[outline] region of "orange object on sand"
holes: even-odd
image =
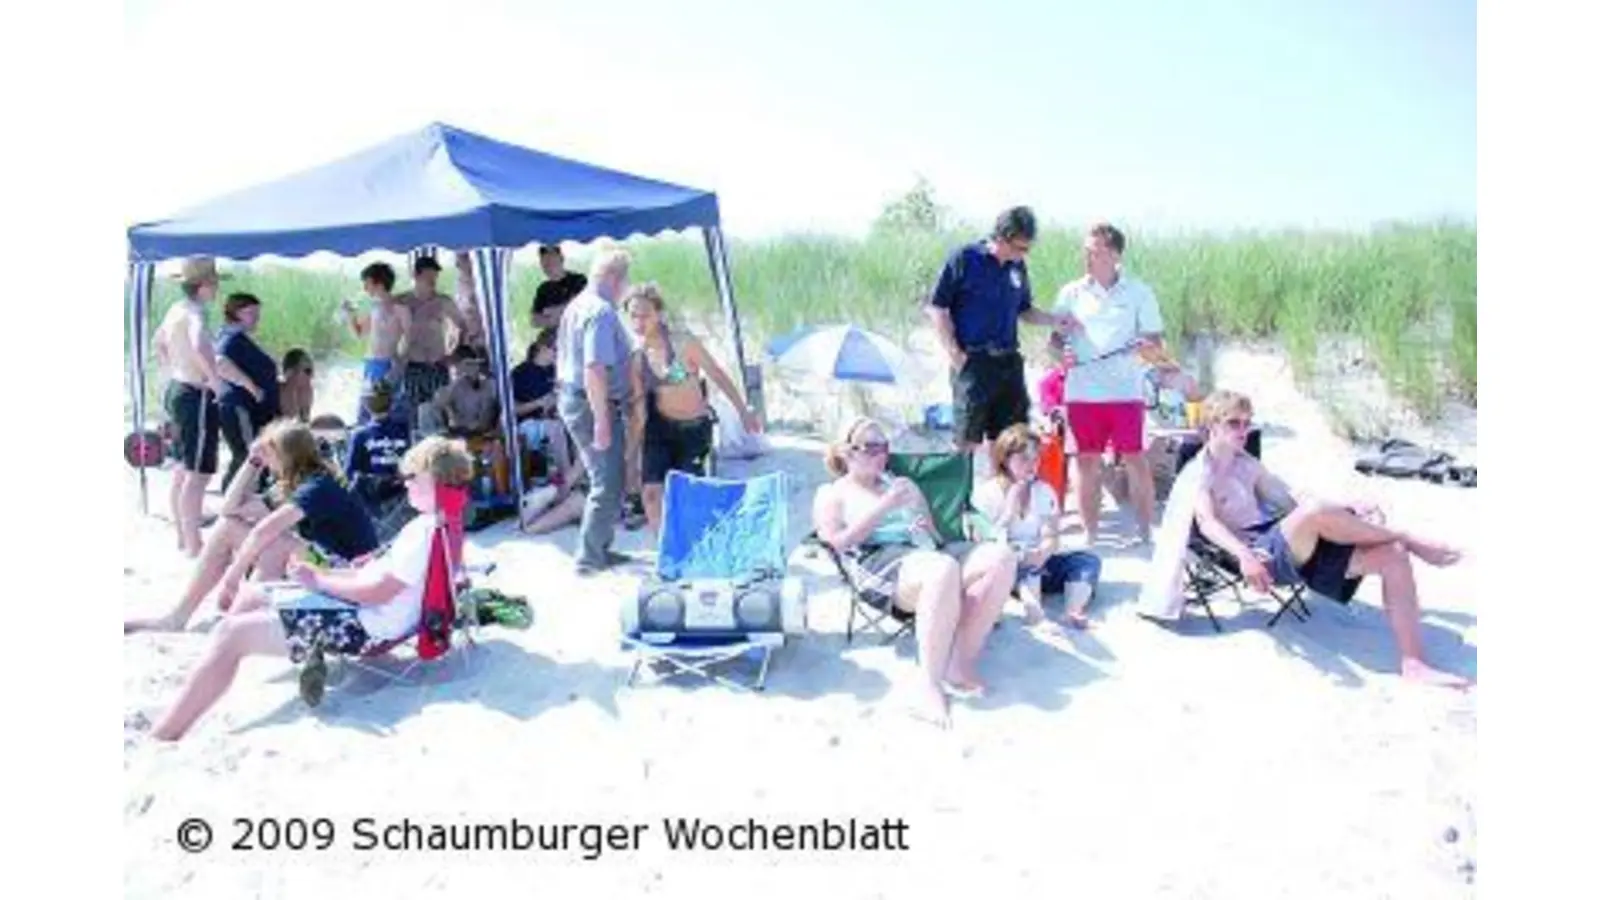
[[[1059,428],[1047,435],[1041,441],[1039,464],[1039,477],[1054,490],[1059,504],[1065,505],[1065,496],[1068,485],[1068,469],[1062,433]]]

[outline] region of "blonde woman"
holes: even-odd
[[[886,473],[889,443],[882,427],[871,419],[859,418],[849,424],[824,459],[835,480],[817,490],[812,517],[819,537],[839,552],[865,599],[886,609],[891,605],[916,615],[918,648],[922,673],[914,706],[916,713],[941,727],[949,726],[949,694],[976,696],[985,688],[976,673],[979,654],[1014,584],[1018,557],[1009,547],[994,542],[962,547],[959,553],[939,550],[927,501],[913,481]]]
[[[401,464],[410,504],[421,514],[402,529],[385,554],[358,567],[329,571],[295,561],[288,569],[293,585],[253,586],[240,596],[238,605],[215,632],[210,648],[186,682],[174,704],[161,717],[151,732],[159,740],[178,740],[229,689],[242,659],[254,655],[309,657],[302,692],[322,690],[323,651],[356,655],[414,632],[419,620],[432,545],[437,485],[464,486],[471,477],[472,462],[461,443],[432,436],[408,451]]]
[[[630,431],[641,450],[642,491],[646,517],[653,534],[659,531],[663,490],[667,471],[676,470],[703,476],[705,461],[712,452],[714,425],[702,378],[709,378],[737,409],[747,432],[760,432],[760,423],[727,373],[695,337],[669,328],[663,297],[654,283],[634,285],[624,297],[624,307],[639,345],[631,369],[633,409],[630,418]]]

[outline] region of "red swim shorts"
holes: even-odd
[[[1103,453],[1108,449],[1117,454],[1134,454],[1143,452],[1144,406],[1143,402],[1074,402],[1069,400],[1066,405],[1068,423],[1079,453]]]

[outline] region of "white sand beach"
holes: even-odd
[[[1402,684],[1373,579],[1348,609],[1314,599],[1312,620],[1267,626],[1269,600],[1215,603],[1223,634],[1192,613],[1173,634],[1132,612],[1149,551],[1130,548],[1131,521],[1116,511],[1100,547],[1105,569],[1089,633],[1030,631],[1010,608],[982,661],[989,696],[955,705],[953,729],[941,733],[902,714],[898,691],[914,671],[913,644],[844,646],[846,596],[824,560],[795,557],[810,586],[810,633],[775,656],[764,694],[688,682],[624,686],[630,663],[618,644],[618,601],[638,580],[622,572],[578,581],[567,557],[574,531],[527,539],[506,523],[470,536],[469,557],[499,564],[488,582],[531,601],[537,616],[532,630],[485,629],[471,654],[428,668],[415,688],[351,672],[314,712],[301,704],[287,660],[250,660],[221,704],[175,746],[151,741],[147,728],[205,648],[217,611],[209,601],[187,634],[129,636],[124,652],[124,886],[127,897],[450,897],[481,889],[551,897],[723,896],[739,892],[778,896],[899,897],[924,889],[1113,897],[1446,898],[1473,894],[1477,765],[1475,695]],[[1467,558],[1449,571],[1418,566],[1427,649],[1442,668],[1476,677],[1478,536],[1474,490],[1357,476],[1354,449],[1336,436],[1275,354],[1230,350],[1218,358],[1217,382],[1253,395],[1267,461],[1293,482],[1324,493],[1380,499],[1393,520],[1463,546]],[[385,822],[649,824],[640,846],[584,860],[582,850],[462,853],[354,850],[355,819]],[[681,816],[723,821],[905,820],[909,849],[902,852],[671,852],[660,819]],[[189,570],[164,519],[139,517],[131,472],[124,530],[124,615],[157,613],[170,606]],[[824,477],[816,440],[776,434],[768,456],[724,465],[727,476],[782,468],[793,475],[791,543],[808,532],[811,490]],[[236,818],[329,818],[337,843],[326,851],[235,852]],[[210,822],[217,842],[207,853],[187,854],[175,842],[179,823],[196,816]],[[165,483],[157,474],[150,490],[155,511],[164,511]],[[619,549],[642,549],[641,533],[623,533]]]

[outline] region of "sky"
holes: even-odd
[[[1359,228],[1390,219],[1476,218],[1476,8],[1450,0],[1210,0],[950,2],[799,2],[456,0],[444,2],[127,0],[123,67],[117,81],[130,146],[123,207],[129,223],[154,219],[223,192],[308,168],[437,120],[552,153],[718,192],[726,229],[737,237],[762,237],[797,231],[862,233],[885,204],[925,177],[956,215],[985,224],[1004,206],[1027,202],[1045,221],[1076,224],[1099,217],[1146,229]]]

